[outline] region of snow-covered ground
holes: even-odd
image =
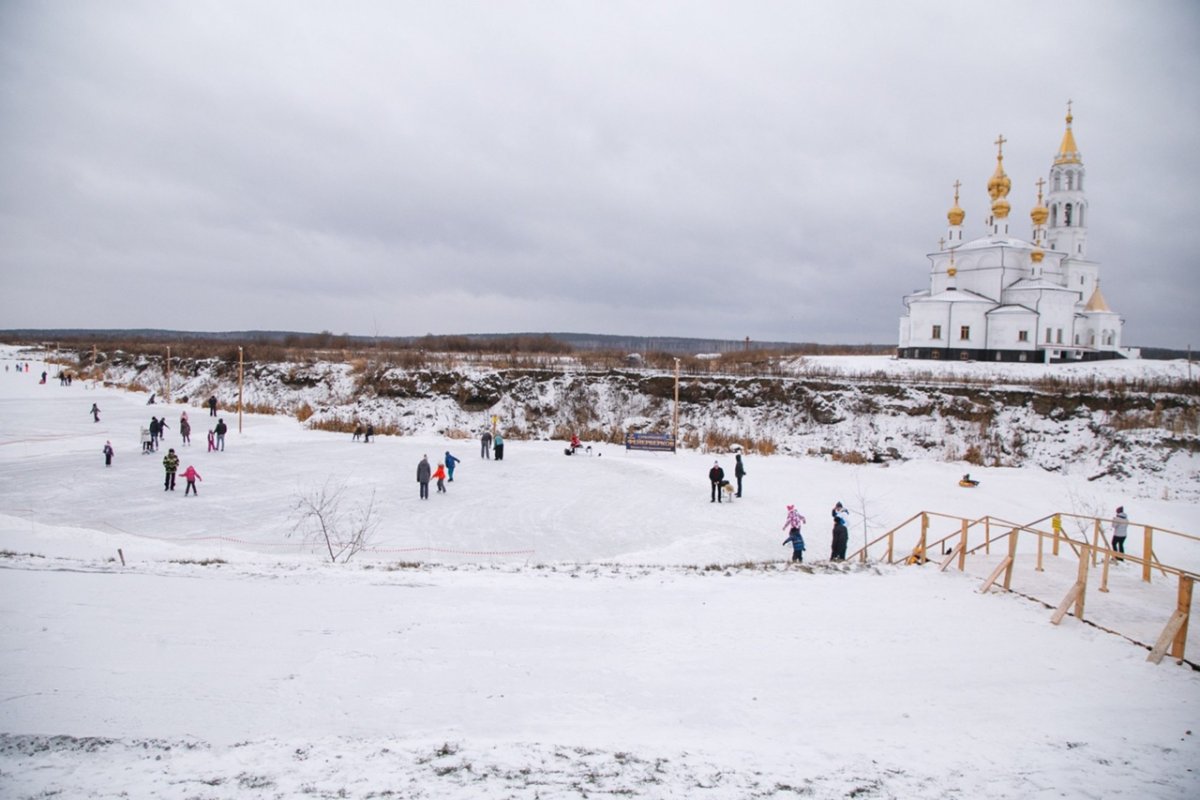
[[[631,453],[609,446],[569,459],[556,442],[509,441],[504,461],[482,460],[477,442],[421,436],[353,443],[349,436],[308,431],[291,417],[222,415],[232,428],[225,453],[205,453],[206,410],[178,405],[148,407],[142,394],[37,380],[44,365],[31,360],[32,373],[0,372],[0,739],[0,795],[7,797],[713,797],[1033,797],[1194,797],[1200,794],[1200,674],[1169,659],[1154,667],[1139,644],[1152,641],[1174,608],[1174,584],[1159,577],[1148,587],[1132,565],[1113,567],[1109,594],[1089,593],[1088,616],[1122,636],[1069,619],[1054,627],[1044,605],[1015,594],[977,593],[996,556],[972,558],[967,573],[912,567],[828,565],[828,509],[839,499],[856,510],[851,548],[922,510],[1032,522],[1054,512],[1107,514],[1123,503],[1135,524],[1200,534],[1200,505],[1171,495],[1124,497],[1117,484],[1032,469],[970,469],[983,483],[974,491],[957,488],[963,464],[926,462],[852,466],[812,458],[748,456],[744,498],[712,505],[705,476],[714,455]],[[379,526],[370,547],[346,564],[329,564],[318,547],[291,535],[296,498],[324,485],[344,488],[347,515],[376,498]],[[203,475],[196,498],[162,490],[162,455],[140,455],[137,431],[160,412],[171,425],[165,443]],[[1013,588],[1056,605],[1077,564],[1064,556],[1036,574],[1028,550],[1020,557]],[[449,450],[463,459],[446,494],[417,499],[416,463]],[[782,528],[788,502],[808,515],[809,568],[789,567]],[[1164,562],[1199,570],[1200,545],[1159,539],[1155,551]],[[185,409],[193,423],[192,446],[181,445],[177,422]],[[105,468],[100,450],[107,439],[117,449],[113,467]],[[1188,657],[1200,657],[1193,624]]]

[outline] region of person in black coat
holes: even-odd
[[[735,475],[737,483],[736,486],[736,496],[741,499],[742,496],[742,481],[746,473],[742,460],[742,456],[740,453],[735,455]]]
[[[710,502],[721,503],[721,484],[724,482],[725,474],[718,462],[714,462],[713,466],[708,473],[711,486],[711,497]]]

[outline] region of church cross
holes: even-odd
[[[1036,184],[1038,188],[1038,193],[1039,201],[1042,199],[1043,189],[1045,182],[1044,178],[1039,177],[1038,182],[1037,180]]]
[[[939,240],[939,251],[941,251],[945,249],[944,247],[945,243],[945,239],[946,238],[942,237]]]
[[[998,139],[994,142],[998,147],[998,156],[1002,158],[1002,152],[1003,144],[1007,142],[1008,140],[1004,138],[1002,134],[999,134]]]
[[[961,181],[956,180],[954,184],[955,192],[955,203],[957,204],[959,197],[959,190],[961,185]]]

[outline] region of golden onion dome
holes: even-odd
[[[1043,226],[1048,221],[1049,213],[1048,207],[1040,204],[1036,206],[1030,211],[1031,218],[1035,226]]]
[[[1007,217],[1011,209],[1010,203],[1002,197],[995,200],[991,206],[993,214],[997,219],[1002,219]]]
[[[1044,252],[1041,248],[1035,247],[1031,253],[1031,259],[1034,264],[1039,264],[1043,261],[1044,257]]]
[[[997,164],[994,172],[987,185],[989,196],[995,201],[1006,197],[1011,188],[1011,181],[1004,171],[1002,147],[1006,141],[1001,134],[995,142],[998,147]],[[996,207],[994,201],[992,209]]]
[[[965,212],[959,205],[959,192],[960,182],[956,180],[955,188],[954,204],[947,213],[948,220],[951,226],[959,226],[963,223],[965,216]]]

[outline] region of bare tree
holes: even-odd
[[[297,496],[293,509],[293,526],[288,536],[301,535],[306,543],[324,544],[331,562],[348,561],[353,555],[369,546],[372,537],[379,524],[375,491],[371,494],[365,505],[360,504],[344,512],[342,506],[345,499],[346,485],[329,479],[324,484]]]

